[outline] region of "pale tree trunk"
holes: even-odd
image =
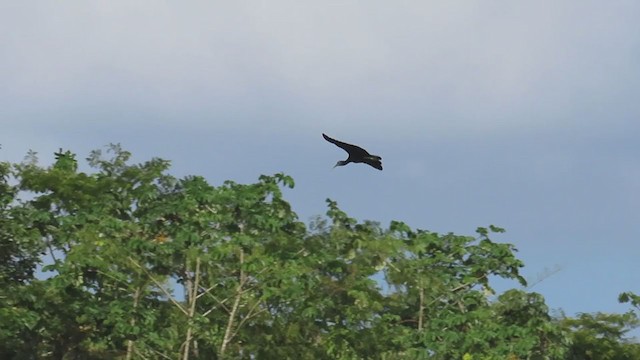
[[[132,264],[138,268],[146,274],[151,280],[164,294],[170,301],[174,305],[186,316],[189,317],[189,311],[182,306],[172,295],[163,284],[163,283],[154,277],[148,270],[138,263],[132,258],[128,257]],[[160,355],[164,358],[170,359],[170,357],[157,351],[152,350]],[[131,347],[131,352],[136,352],[135,347]],[[127,355],[128,360],[132,355]],[[138,300],[140,297],[140,292],[138,295]],[[189,293],[186,293],[186,296],[189,296]],[[187,275],[184,279],[188,279]]]
[[[239,260],[240,266],[239,283],[236,290],[236,295],[229,316],[228,323],[226,327],[225,334],[221,345],[219,351],[219,355],[221,359],[224,359],[226,349],[233,336],[233,331],[235,319],[240,303],[243,293],[243,287],[245,280],[246,276],[242,268],[244,261],[244,251],[240,248]]]
[[[187,293],[189,306],[188,317],[188,322],[191,323],[195,314],[195,311],[197,299],[197,292],[199,284],[200,272],[200,259],[199,255],[196,259],[195,280],[189,287]],[[187,331],[183,355],[181,359],[186,360],[189,358],[189,353],[191,341],[193,333],[193,328],[191,324],[189,324]]]
[[[424,287],[420,286],[419,291],[419,306],[418,331],[422,331],[423,327],[424,317]]]
[[[126,360],[131,360],[133,354],[134,346],[134,341],[132,340],[127,340],[127,345]],[[141,292],[141,287],[137,287],[135,292],[134,295],[134,302],[133,307],[135,310],[138,306]],[[135,322],[135,317],[131,317],[130,324],[132,327],[135,326],[136,320]]]

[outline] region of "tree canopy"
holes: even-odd
[[[542,295],[519,287],[495,296],[492,279],[512,279],[515,284],[526,285],[514,245],[495,242],[490,237],[505,230],[493,225],[479,228],[473,236],[414,229],[397,220],[385,227],[376,222],[355,220],[339,208],[337,202],[327,198],[327,214],[305,225],[283,197],[283,188],[294,188],[294,180],[285,174],[263,175],[254,184],[239,184],[229,180],[215,187],[199,176],[175,177],[168,173],[170,162],[156,158],[135,165],[130,162],[131,154],[115,144],[105,153],[94,150],[86,160],[92,171],[80,172],[75,153],[59,150],[52,166],[42,167],[32,152],[22,164],[0,163],[0,359],[19,359],[177,359],[468,359],[640,359],[639,345],[624,338],[627,331],[638,325],[637,314],[582,314],[576,318],[552,317]],[[625,292],[619,298],[638,308],[638,296]]]

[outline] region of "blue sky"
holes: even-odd
[[[382,1],[300,2],[130,1],[0,2],[0,145],[0,160],[20,161],[29,148],[38,151],[45,163],[60,146],[82,156],[109,143],[120,142],[139,162],[155,156],[172,160],[174,175],[199,174],[216,184],[228,179],[240,182],[254,182],[260,174],[284,172],[295,178],[297,187],[286,194],[303,221],[325,212],[324,198],[331,197],[352,217],[382,221],[401,220],[418,229],[471,234],[477,226],[495,224],[508,230],[496,240],[514,243],[526,265],[522,273],[531,280],[548,268],[562,269],[532,288],[544,295],[550,307],[568,312],[625,311],[629,308],[616,302],[621,291],[640,291],[639,248],[640,226],[640,169],[638,165],[640,124],[640,2],[635,1],[476,1],[454,2],[408,1],[391,4]],[[330,170],[346,154],[321,138],[322,131],[344,141],[356,143],[383,157],[384,172],[358,164]]]

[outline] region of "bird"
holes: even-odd
[[[383,170],[381,162],[382,158],[380,156],[374,155],[369,154],[366,150],[358,146],[342,142],[334,139],[330,137],[323,133],[323,136],[325,140],[336,145],[346,151],[349,155],[347,159],[343,161],[338,161],[334,167],[347,165],[349,163],[364,163],[369,165],[379,170]]]

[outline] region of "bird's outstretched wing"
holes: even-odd
[[[356,156],[370,156],[370,155],[367,151],[362,148],[358,146],[342,142],[334,139],[328,136],[323,133],[324,134],[322,134],[325,140],[336,145],[346,151],[351,155]]]
[[[381,162],[381,157],[377,156],[373,156],[369,158],[365,158],[364,163],[365,163],[379,170],[383,170]]]

